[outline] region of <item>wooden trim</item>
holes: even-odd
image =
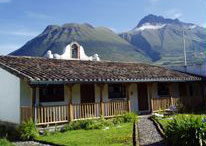
[[[100,84],[102,85],[99,85],[100,89],[100,115],[104,116],[104,105],[103,96],[104,84]]]
[[[175,104],[173,102],[173,98],[172,100],[173,96],[173,84],[172,83],[168,83],[169,89],[169,95],[170,101],[170,105],[171,105]]]
[[[68,108],[68,121],[73,121],[73,113],[72,100],[73,96],[72,98],[72,86],[74,85],[70,84],[72,85],[67,85],[68,89],[68,103],[69,101]]]
[[[153,111],[153,107],[154,107],[152,99],[153,93],[153,83],[148,83],[148,100],[149,98],[150,109],[148,109],[152,112]]]
[[[32,109],[32,118],[35,123],[36,121],[36,112],[35,108],[36,100],[36,87],[32,86],[31,89],[32,105],[31,107]]]
[[[128,112],[131,112],[131,108],[130,99],[130,88],[131,84],[126,84],[126,90],[127,104],[127,108]]]

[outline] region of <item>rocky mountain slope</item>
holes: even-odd
[[[133,45],[137,47],[142,49],[151,59],[157,63],[163,64],[178,63],[183,63],[184,52],[183,51],[183,30],[184,32],[186,49],[188,62],[190,63],[195,61],[197,62],[205,58],[206,49],[206,29],[198,26],[194,24],[181,22],[177,19],[166,19],[160,16],[148,15],[142,19],[136,27],[128,32],[118,34],[123,38]]]

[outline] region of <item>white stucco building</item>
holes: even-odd
[[[62,59],[71,60],[85,60],[96,61],[100,61],[100,59],[98,55],[99,54],[95,54],[92,56],[88,56],[86,55],[83,47],[76,42],[73,42],[69,44],[64,48],[63,53],[64,54],[52,54],[52,51],[48,50],[46,54],[44,56],[48,58]]]
[[[76,48],[73,43],[69,45],[66,54],[62,54],[61,59],[33,57],[0,56],[0,123],[11,123],[17,125],[31,117],[38,126],[64,123],[73,120],[95,118],[99,118],[101,115],[107,118],[122,114],[126,112],[145,113],[149,113],[161,109],[167,108],[178,99],[184,99],[186,105],[193,107],[198,106],[203,102],[202,83],[202,79],[196,76],[167,69],[163,67],[159,67],[141,63],[126,63],[114,62],[94,61],[74,59],[68,59],[68,54],[72,54],[73,58],[81,58],[81,51],[76,51],[80,53],[68,53],[71,48]],[[49,54],[54,56],[56,54]],[[80,49],[81,47],[76,47]]]

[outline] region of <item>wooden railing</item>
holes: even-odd
[[[71,107],[70,109],[68,105],[50,106],[38,106],[33,109],[32,107],[21,107],[21,117],[22,121],[25,121],[32,117],[34,117],[34,122],[35,120],[36,125],[47,125],[52,124],[65,123],[69,121],[70,120],[77,120],[94,118],[98,118],[103,114],[104,117],[110,117],[123,114],[128,111],[127,101],[109,101],[111,102],[102,103],[102,107],[100,103],[92,103],[78,104],[74,104],[70,105]],[[34,110],[32,113],[32,109]],[[72,119],[71,117],[72,114]]]
[[[173,98],[165,97],[161,97],[159,98],[152,98],[151,102],[152,106],[152,111],[155,112],[162,110],[168,109],[171,105],[177,105],[177,103],[179,99],[180,98]]]
[[[112,117],[112,116],[124,114],[126,112],[127,112],[128,109],[126,108],[128,108],[127,103],[126,101],[110,101],[112,102],[108,102],[104,103],[104,116],[107,117]]]
[[[21,122],[26,121],[27,121],[32,118],[32,107],[28,106],[21,106],[20,111],[21,109]]]
[[[74,104],[72,105],[73,109],[73,116],[74,120],[80,119],[84,119],[93,118],[100,117],[100,103],[87,103],[85,104]]]
[[[68,106],[64,105],[60,105],[62,106],[44,106],[36,107],[35,110],[36,116],[35,114],[36,120],[35,120],[37,124],[38,125],[50,124],[61,123],[68,122]]]

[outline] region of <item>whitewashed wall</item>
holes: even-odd
[[[131,84],[129,92],[130,94],[131,109],[131,111],[135,113],[138,112],[138,93],[137,84],[133,83],[134,84]]]
[[[104,88],[103,89],[103,100],[104,102],[108,102],[109,101],[108,94],[108,84],[105,84]],[[95,102],[100,102],[100,87],[97,85],[95,85]]]
[[[17,124],[21,123],[20,122],[20,80],[19,78],[0,68],[0,121],[12,123]]]
[[[81,99],[80,94],[80,84],[75,84],[72,88],[72,103],[77,104],[79,104],[81,100],[79,99]]]
[[[31,89],[27,82],[23,80],[21,80],[20,83],[20,98],[21,96],[20,101],[20,105],[23,106],[31,106],[32,104]]]

